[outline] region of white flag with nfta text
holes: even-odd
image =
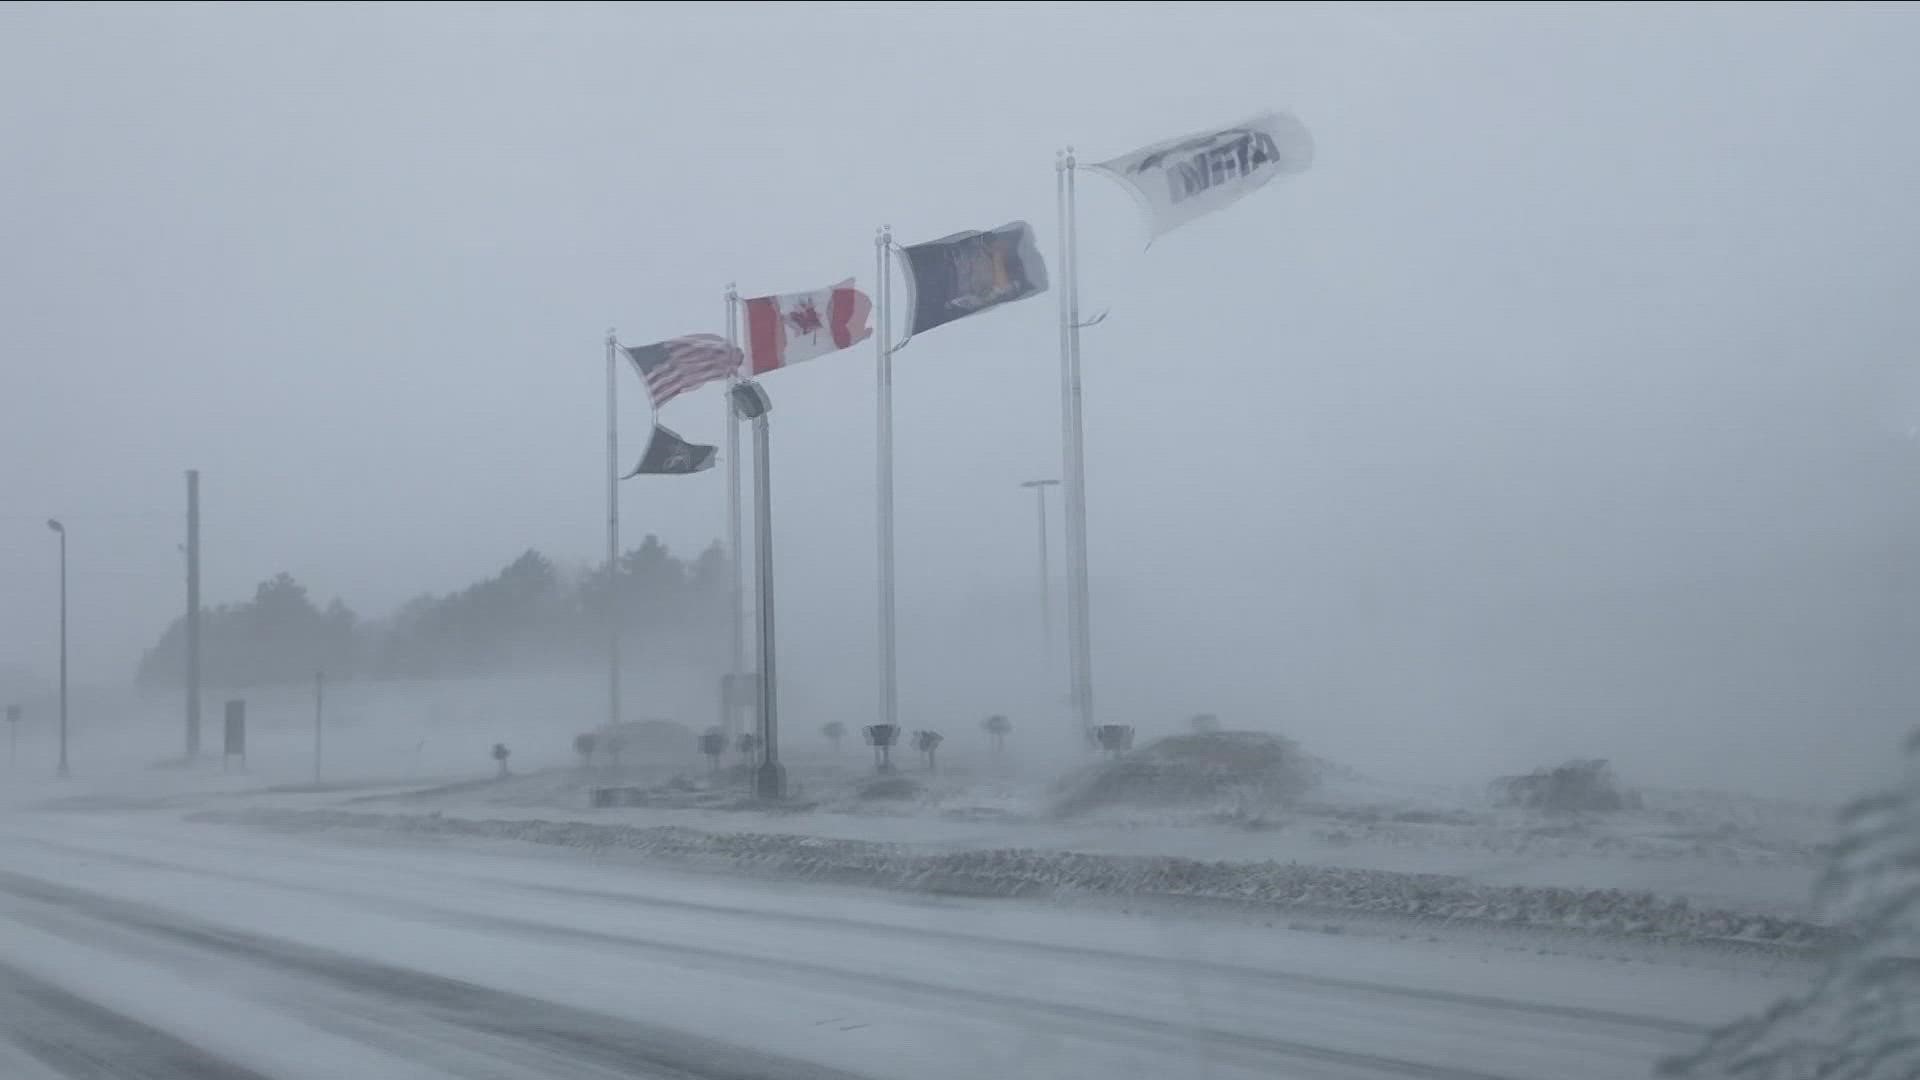
[[[1269,112],[1236,126],[1177,137],[1089,167],[1104,171],[1131,189],[1148,217],[1151,234],[1156,237],[1196,218],[1232,204],[1276,178],[1302,172],[1311,165],[1315,151],[1312,138],[1299,120],[1285,113]]]
[[[751,374],[759,375],[855,345],[870,337],[871,300],[848,279],[828,288],[807,292],[746,299],[747,352]]]

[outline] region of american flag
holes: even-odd
[[[742,351],[715,334],[696,334],[624,349],[645,382],[656,407],[663,406],[673,398],[708,382],[726,378],[736,373],[742,361]]]

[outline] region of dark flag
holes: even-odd
[[[990,231],[969,231],[901,249],[906,257],[912,309],[911,333],[917,334],[992,307],[1038,295],[1048,288],[1046,269],[1037,248],[1031,227],[1021,220]]]
[[[741,364],[742,352],[719,336],[711,334],[695,334],[642,346],[625,347],[625,351],[646,383],[656,407],[663,406],[675,396],[709,382],[735,374]]]
[[[675,433],[661,425],[655,424],[648,448],[638,464],[628,477],[644,474],[675,475],[695,473],[713,467],[717,456],[717,448],[711,445],[691,444]]]

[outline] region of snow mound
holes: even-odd
[[[1556,814],[1587,813],[1612,813],[1639,806],[1638,798],[1620,787],[1607,761],[1602,758],[1571,761],[1556,767],[1538,769],[1530,774],[1497,778],[1490,786],[1489,792],[1496,804]]]
[[[1314,788],[1324,767],[1304,753],[1295,742],[1282,736],[1253,732],[1203,732],[1162,738],[1141,749],[1095,764],[1070,778],[1053,809],[1065,817],[1107,807],[1155,807],[1288,804]]]
[[[425,838],[505,840],[557,845],[594,852],[622,852],[701,869],[751,872],[834,883],[983,897],[1041,896],[1072,893],[1230,902],[1310,914],[1388,917],[1456,924],[1582,932],[1657,940],[1783,949],[1794,953],[1833,947],[1838,936],[1832,929],[1800,919],[1693,906],[1684,900],[1622,890],[1478,884],[1453,875],[1321,866],[1275,861],[1242,862],[1002,848],[937,852],[875,841],[743,832],[710,833],[678,826],[628,826],[567,821],[474,819],[433,815],[257,808],[240,811],[202,811],[187,820],[233,823],[293,834],[355,829],[379,830]]]

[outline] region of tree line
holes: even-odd
[[[651,655],[677,662],[724,667],[728,649],[729,559],[717,542],[689,560],[675,556],[652,535],[616,560],[617,583],[605,564],[568,573],[531,548],[491,576],[445,595],[422,594],[382,619],[363,619],[338,598],[320,608],[301,584],[284,572],[258,585],[250,601],[204,608],[201,615],[201,671],[209,685],[237,687],[304,681],[325,670],[330,678],[396,679],[452,677],[558,668],[588,663],[604,657],[615,584],[620,597],[622,635]],[[144,654],[136,676],[142,687],[179,688],[185,679],[186,618],[176,618]]]

